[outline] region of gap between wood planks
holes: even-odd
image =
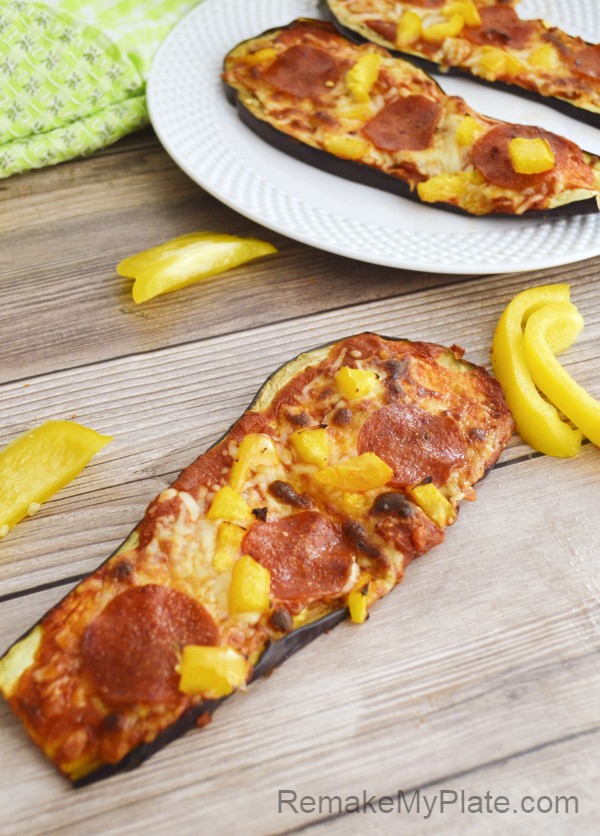
[[[518,750],[508,755],[479,764],[475,767],[445,774],[437,777],[426,783],[402,789],[405,796],[409,796],[418,791],[424,791],[477,773],[494,767],[501,766],[549,748],[596,735],[600,730],[600,724],[584,731],[562,736],[522,750]],[[348,813],[334,813],[309,822],[302,826],[277,832],[276,836],[288,836],[292,834],[316,830],[337,820],[342,821],[354,815],[353,811]],[[374,799],[374,805],[381,797],[395,797],[398,790],[395,786],[387,793],[382,793]],[[364,805],[359,811],[365,810]]]

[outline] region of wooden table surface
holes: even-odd
[[[75,792],[36,751],[4,703],[0,707],[0,833],[253,834],[305,831],[320,833],[597,833],[600,768],[600,509],[599,451],[588,443],[574,460],[558,460],[535,454],[515,436],[494,471],[478,488],[478,502],[466,505],[444,544],[411,566],[403,583],[374,608],[366,625],[342,624],[222,707],[211,725],[170,744],[139,769]],[[269,372],[301,350],[361,330],[464,346],[468,359],[487,365],[494,325],[510,297],[529,286],[566,280],[586,321],[585,332],[563,361],[579,381],[600,397],[600,259],[530,274],[474,278],[416,273],[371,266],[311,249],[256,226],[207,195],[176,168],[148,130],[96,156],[1,182],[0,445],[47,418],[71,418],[115,437],[78,478],[0,543],[0,630],[2,651],[120,543],[158,492],[238,416]],[[136,307],[127,281],[114,272],[120,258],[197,228],[261,236],[278,246],[279,255]],[[545,810],[559,796],[576,796],[568,812],[523,812],[518,808],[526,795]],[[510,812],[460,812],[461,790],[474,807],[505,795]],[[340,815],[318,796],[359,797],[362,811]],[[393,810],[372,809],[372,797],[393,796]],[[289,804],[279,810],[280,790],[296,794],[296,813]],[[398,812],[398,790],[414,807]]]

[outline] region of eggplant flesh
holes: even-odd
[[[490,88],[513,94],[539,104],[543,104],[569,117],[594,127],[600,127],[600,113],[579,106],[565,99],[556,96],[544,95],[516,84],[503,81],[491,81],[473,73],[467,68],[451,65],[442,67],[439,63],[429,60],[423,56],[393,48],[386,44],[385,48],[394,56],[412,63],[428,73],[467,78]],[[358,44],[370,42],[379,44],[378,40],[368,38],[346,24],[342,23],[331,8],[328,0],[320,0],[320,8],[324,18],[331,22],[341,34],[350,40]],[[586,42],[587,47],[595,44]]]
[[[596,169],[596,180],[593,188],[565,190],[565,201],[556,200],[556,205],[539,208],[527,208],[523,211],[486,210],[481,212],[473,212],[446,200],[424,201],[419,197],[416,184],[368,163],[335,155],[322,148],[298,138],[288,131],[276,126],[255,105],[254,100],[227,78],[228,60],[233,53],[260,40],[292,28],[298,24],[308,24],[336,31],[330,22],[305,19],[300,19],[285,26],[270,29],[260,35],[242,42],[233,48],[225,59],[223,78],[226,98],[236,108],[241,121],[268,144],[300,161],[333,175],[397,195],[423,205],[469,217],[484,215],[488,217],[517,218],[525,217],[552,218],[594,214],[600,210],[597,183],[600,179],[600,158],[587,152],[583,152],[587,167]],[[443,101],[448,99],[437,81],[422,70],[416,69],[418,73],[437,89]],[[497,120],[481,116],[492,124],[504,124]],[[349,42],[366,43],[365,39],[355,37]],[[399,63],[410,64],[403,58],[396,58]],[[244,99],[252,101],[250,106]]]

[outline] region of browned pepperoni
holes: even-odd
[[[525,48],[541,25],[539,21],[529,20],[521,20],[514,9],[509,6],[492,6],[479,9],[482,24],[475,26],[468,26],[463,29],[464,36],[473,43],[500,47],[507,46],[517,49]]]
[[[168,587],[149,584],[128,589],[111,600],[105,608],[89,625],[83,637],[82,652],[84,666],[106,703],[113,705],[123,705],[135,703],[168,703],[176,701],[181,696],[178,690],[178,676],[175,669],[179,651],[187,644],[215,645],[218,640],[217,626],[208,612],[189,596]]]
[[[439,103],[420,95],[410,95],[396,98],[388,104],[363,128],[363,132],[378,149],[393,152],[404,150],[423,150],[431,145],[435,129],[441,115],[441,107]]]
[[[394,476],[390,483],[395,486],[413,486],[429,476],[437,486],[444,484],[448,478],[452,469],[464,465],[466,445],[459,428],[455,421],[448,415],[433,415],[412,404],[395,403],[378,409],[364,424],[359,434],[358,447],[360,453],[369,452],[375,453],[394,469]]]
[[[575,55],[573,59],[573,67],[575,71],[582,75],[596,79],[600,79],[600,45],[590,45],[579,51]]]
[[[282,601],[306,601],[338,595],[348,580],[353,560],[353,555],[338,529],[320,513],[313,511],[305,511],[276,521],[252,525],[242,542],[242,549],[269,570],[271,575],[271,589],[273,596]]]
[[[365,22],[366,26],[385,40],[392,44],[395,44],[397,25],[395,22],[379,20],[366,20]]]
[[[577,175],[577,182],[584,186],[589,179],[591,183],[591,172],[587,169],[580,149],[573,143],[562,137],[533,126],[500,124],[490,130],[475,143],[472,153],[473,163],[486,179],[498,186],[520,191],[530,187],[536,187],[549,177],[554,177],[555,172],[568,166],[571,170],[572,177]],[[539,174],[520,174],[514,170],[509,153],[509,144],[511,140],[518,137],[530,139],[539,137],[548,141],[554,153],[555,165],[553,169]]]
[[[331,86],[339,78],[340,72],[334,58],[324,50],[314,46],[299,44],[290,47],[270,64],[262,73],[264,79],[277,90],[299,98],[306,97],[316,98],[326,93]]]

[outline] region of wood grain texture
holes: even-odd
[[[300,794],[383,794],[442,781],[458,773],[471,773],[549,744],[559,746],[579,735],[585,741],[598,730],[599,668],[600,566],[589,559],[600,552],[600,535],[588,497],[597,505],[600,495],[596,474],[597,452],[589,447],[575,460],[560,462],[544,458],[494,471],[480,488],[479,502],[462,509],[461,518],[444,545],[412,565],[404,582],[380,603],[365,626],[341,625],[282,666],[273,676],[252,686],[247,696],[238,695],[217,712],[212,726],[170,745],[138,771],[74,793],[25,739],[21,726],[2,710],[4,768],[0,783],[10,833],[20,833],[27,819],[31,833],[68,825],[73,833],[116,828],[114,832],[164,832],[174,815],[182,832],[192,832],[200,811],[209,810],[214,833],[238,832],[239,822],[248,822],[248,833],[274,832],[317,820],[319,816],[277,812],[277,789],[290,787]],[[23,626],[17,602],[7,602],[0,612],[2,636]],[[579,765],[588,789],[599,777],[598,761],[587,753]],[[553,547],[541,535],[557,494],[562,500],[552,514]],[[556,760],[539,785],[561,788]],[[57,593],[48,591],[34,597],[38,616]],[[525,481],[525,466],[529,501],[517,487]],[[573,540],[573,522],[586,538]],[[35,802],[35,820],[28,818]]]
[[[229,332],[233,322],[240,330],[297,316],[448,282],[447,277],[375,267],[312,249],[258,226],[219,203],[184,175],[155,143],[51,168],[14,178],[0,190],[0,229],[2,237],[0,333],[12,336],[0,342],[0,382],[71,367]],[[279,248],[278,255],[240,267],[190,288],[136,306],[131,297],[131,281],[118,276],[114,268],[122,258],[171,238],[197,229],[264,238]]]
[[[405,833],[409,834],[594,833],[600,815],[597,788],[600,777],[600,551],[598,450],[587,443],[578,457],[564,462],[535,454],[515,436],[494,472],[479,486],[477,503],[464,505],[444,544],[409,568],[405,581],[374,609],[366,625],[343,624],[222,707],[211,725],[168,746],[138,770],[74,792],[35,749],[4,703],[0,704],[2,834],[126,834]],[[217,203],[174,167],[148,130],[87,159],[0,183],[3,304],[0,313],[0,446],[45,418],[70,418],[116,436],[75,481],[0,542],[0,633],[3,650],[67,593],[76,578],[94,569],[124,538],[155,494],[232,423],[270,372],[301,350],[362,330],[465,346],[469,360],[487,365],[493,328],[508,299],[526,286],[566,280],[587,323],[583,335],[564,358],[565,366],[599,398],[600,306],[596,280],[600,259],[532,274],[469,279],[386,270],[326,254],[272,235]],[[121,256],[205,224],[220,231],[259,235],[278,244],[281,254],[198,286],[135,308],[127,284],[113,272]],[[429,795],[444,789],[509,796],[577,795],[577,815],[528,814],[466,816],[451,809],[442,816],[306,813],[278,812],[278,789],[291,789],[301,795],[382,796],[416,788]]]

